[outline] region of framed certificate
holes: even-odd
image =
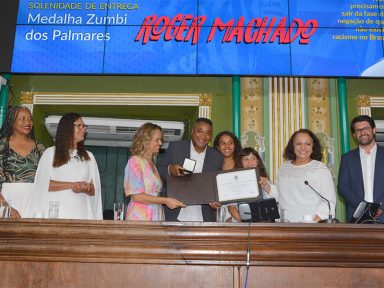
[[[254,168],[250,169],[233,170],[221,173],[216,176],[217,190],[217,194],[218,202],[224,203],[227,202],[253,200],[257,199],[262,198],[262,192],[261,187],[259,183],[260,176],[259,175],[259,170]]]
[[[262,199],[262,191],[259,182],[259,170],[254,168],[249,168],[247,169],[240,169],[217,172],[213,172],[195,173],[190,176],[175,176],[169,175],[167,179],[167,196],[175,198],[187,205],[207,204],[214,201],[223,203],[234,202]]]

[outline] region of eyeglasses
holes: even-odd
[[[364,127],[359,129],[355,129],[354,132],[354,134],[361,134],[362,132],[366,132],[371,131],[369,130],[373,128],[369,126]]]
[[[74,124],[75,127],[80,129],[83,128],[86,130],[88,126],[89,125],[81,124]]]

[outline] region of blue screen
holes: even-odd
[[[317,76],[384,77],[384,52],[383,45],[384,1],[374,0],[288,0],[284,1],[266,0],[146,0],[126,1],[98,0],[88,1],[20,0],[11,72],[16,73],[107,74],[193,75]]]

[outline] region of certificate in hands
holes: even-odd
[[[258,169],[252,169],[233,170],[221,173],[216,176],[217,190],[217,194],[218,202],[224,202],[241,201],[253,199],[258,198],[261,194],[261,188],[258,179],[260,178],[259,176]]]
[[[175,176],[169,175],[167,182],[167,196],[175,198],[187,205],[207,204],[211,202],[219,202],[223,203],[250,200],[256,200],[261,197],[261,187],[259,183],[259,174],[258,169],[251,168],[249,169],[242,169],[230,170],[222,172],[212,172],[196,173],[188,177],[184,176]]]

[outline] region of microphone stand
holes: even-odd
[[[338,221],[337,219],[332,217],[331,207],[330,205],[330,201],[324,197],[311,186],[308,181],[304,181],[304,184],[310,187],[310,189],[314,191],[320,198],[327,202],[329,210],[329,214],[328,219],[325,219],[318,222],[319,223],[339,223],[339,219]]]
[[[248,274],[249,272],[251,251],[250,244],[250,230],[252,222],[252,219],[251,219],[248,226],[248,237],[246,261],[246,273],[245,277],[244,286],[246,288],[248,287]]]

